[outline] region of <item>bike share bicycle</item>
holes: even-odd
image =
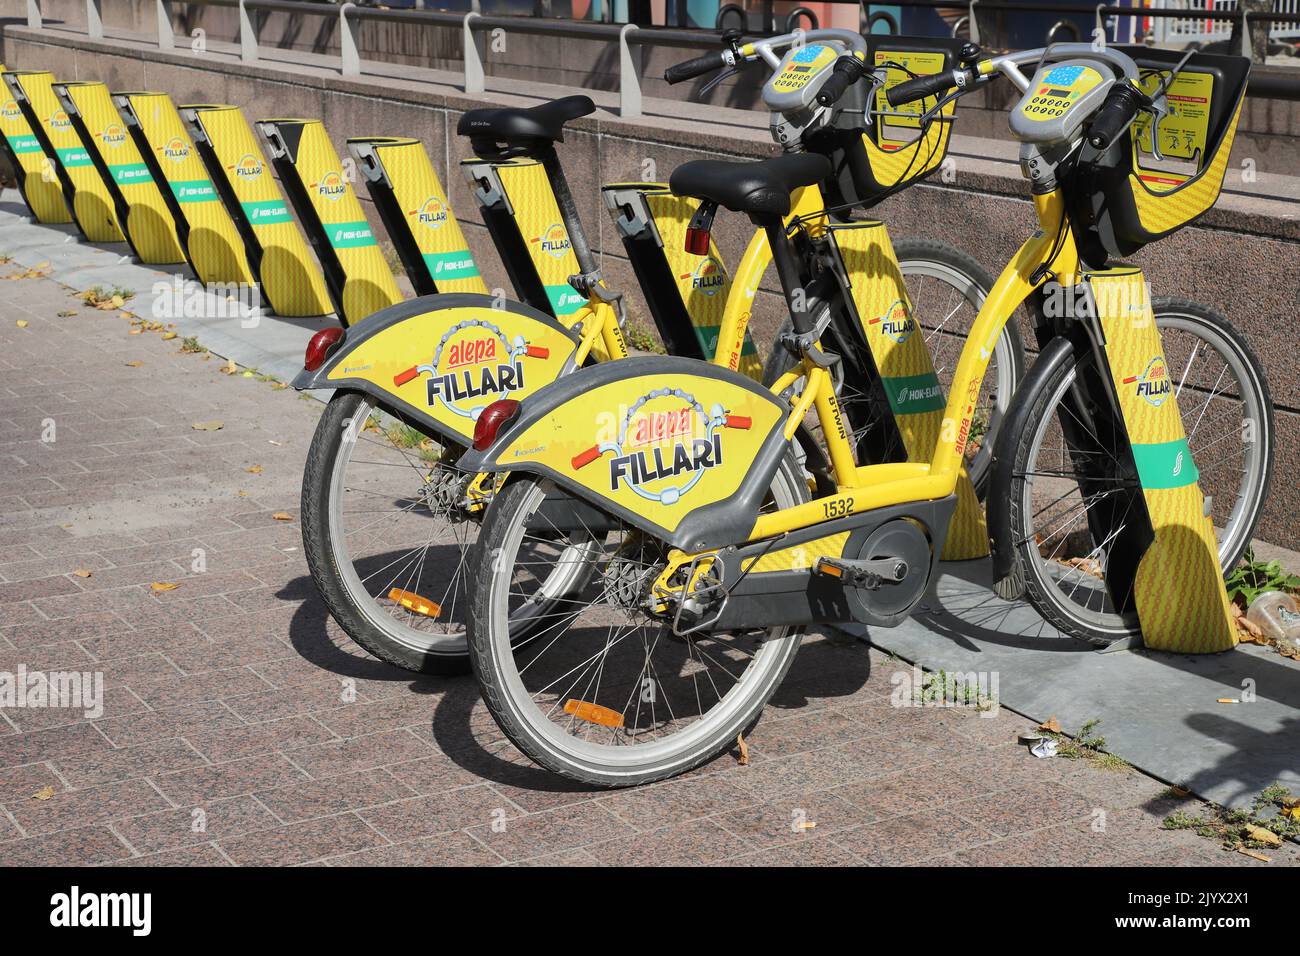
[[[931,460],[857,465],[831,380],[839,357],[820,348],[830,312],[801,310],[828,267],[826,216],[788,218],[804,192],[825,177],[825,161],[803,155],[750,164],[689,163],[671,177],[673,190],[747,214],[766,232],[793,322],[779,342],[797,361],[768,391],[724,366],[674,358],[630,359],[566,375],[520,403],[506,399],[487,408],[463,468],[514,474],[486,511],[469,572],[477,583],[466,622],[471,658],[486,703],[503,732],[534,762],[584,783],[624,787],[677,775],[717,755],[757,718],[791,663],[804,625],[843,622],[892,627],[907,618],[933,581],[951,515],[977,398],[996,340],[1019,304],[1030,301],[1042,350],[995,439],[989,517],[998,569],[1018,568],[1029,602],[1066,632],[1100,643],[1140,633],[1149,644],[1187,650],[1223,650],[1235,642],[1215,539],[1141,270],[1109,263],[1173,232],[1213,205],[1221,186],[1250,66],[1243,58],[1061,44],[990,59],[972,54],[947,75],[910,81],[888,91],[891,105],[942,93],[953,99],[1005,75],[1023,94],[1010,116],[1039,224],[994,283],[959,359]],[[1154,190],[1142,179],[1130,128],[1140,111],[1151,111],[1156,131],[1168,86],[1184,72],[1208,75],[1214,85],[1207,148],[1198,169],[1173,188]],[[809,410],[820,420],[836,483],[835,493],[815,497],[789,441]],[[1272,423],[1259,364],[1245,351],[1237,368],[1241,408],[1259,417],[1237,420],[1234,434],[1252,455]],[[1052,535],[1079,516],[1094,567],[1058,562]],[[864,71],[852,52],[835,61],[841,89]],[[552,586],[560,568],[574,581],[586,572],[581,593]],[[1263,495],[1271,463],[1265,456],[1252,479]],[[1068,291],[1071,309],[1047,301]],[[521,639],[520,616],[535,626]]]
[[[620,330],[619,299],[601,279],[554,148],[569,121],[595,109],[587,97],[571,97],[535,108],[470,111],[459,124],[480,159],[506,163],[521,156],[543,165],[580,273],[570,281],[587,303],[570,317],[542,310],[554,295],[532,296],[536,308],[471,295],[424,297],[380,311],[346,333],[331,329],[314,340],[297,388],[338,387],[317,431],[304,475],[303,516],[305,551],[315,580],[335,619],[358,644],[385,661],[416,671],[449,672],[467,666],[463,629],[464,593],[474,580],[466,577],[462,555],[477,537],[478,521],[500,484],[460,470],[454,462],[471,442],[479,413],[496,397],[520,398],[591,360],[623,359],[628,353]],[[849,193],[858,205],[873,204],[939,165],[949,136],[947,122],[928,125],[911,145],[898,143],[890,154],[863,139],[865,103],[860,94],[851,107],[835,110],[799,94],[773,103],[773,121],[790,150],[816,147],[836,164],[836,173],[822,175],[832,205]],[[992,282],[971,258],[935,242],[900,243],[897,256],[884,238],[874,267],[899,290],[910,276],[924,284],[893,293],[901,323],[912,320],[904,302],[910,293],[943,313],[929,339],[949,347],[978,308]],[[906,460],[910,433],[896,421],[912,410],[896,407],[897,395],[885,395],[866,340],[865,317],[835,314],[835,324],[847,343],[843,365],[865,398],[845,405],[859,454],[866,461]],[[736,368],[745,340],[751,302],[772,254],[760,229],[737,271],[716,347]],[[849,30],[790,34],[750,44],[753,54],[782,69],[778,51],[807,40],[801,56],[817,50],[817,76],[846,48],[868,53],[867,40]],[[995,383],[982,398],[991,436],[1022,371],[1022,347],[1014,328],[1007,329],[996,346]],[[797,432],[810,470],[828,491],[834,484],[820,445],[802,429]],[[982,517],[972,489],[966,496],[972,545],[987,553]],[[928,376],[927,412],[937,429],[937,383],[922,344],[920,377]],[[579,582],[557,574],[550,600],[559,600]],[[372,416],[378,410],[398,419],[395,442]],[[824,205],[814,189],[795,215],[819,214]],[[987,472],[988,444],[968,461],[976,477]],[[691,340],[657,313],[655,318],[678,346]],[[952,46],[939,43],[932,66],[955,63]],[[790,162],[827,162],[819,156],[792,153]],[[877,40],[880,56],[892,56],[891,40]],[[698,214],[711,216],[715,205],[705,203]],[[698,344],[687,354],[707,358]]]

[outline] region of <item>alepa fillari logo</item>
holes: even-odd
[[[1162,356],[1155,356],[1148,364],[1142,374],[1126,377],[1122,383],[1126,385],[1135,384],[1135,394],[1156,408],[1162,405],[1172,392],[1172,386],[1165,361]]]
[[[882,333],[895,342],[901,344],[908,340],[916,328],[916,322],[912,317],[906,304],[902,299],[894,301],[882,316],[870,319],[868,325],[879,325]]]
[[[314,187],[320,197],[333,201],[338,201],[346,191],[346,182],[340,173],[332,171],[325,174]]]
[[[412,213],[418,223],[430,229],[436,230],[441,228],[448,218],[448,207],[438,196],[431,196],[422,204],[420,208]]]
[[[726,281],[726,276],[721,263],[712,256],[706,256],[699,263],[693,272],[682,274],[680,278],[689,278],[691,291],[699,291],[710,297],[714,296],[724,285]]]
[[[121,126],[115,123],[107,126],[100,135],[101,142],[106,146],[113,148],[118,148],[126,141],[126,130]]]
[[[58,109],[49,117],[49,124],[52,129],[61,132],[69,130],[73,127],[67,114],[64,110]]]
[[[665,505],[673,505],[690,492],[708,471],[723,464],[722,432],[726,429],[749,430],[752,418],[730,414],[721,404],[715,404],[707,411],[692,394],[677,388],[660,388],[645,393],[630,406],[620,420],[617,436],[612,440],[599,442],[571,459],[571,465],[576,472],[607,456],[609,488],[615,492],[622,484],[642,498]]]
[[[16,101],[11,99],[6,102],[0,109],[0,118],[7,120],[13,120],[21,117],[21,111]]]
[[[557,259],[562,258],[571,249],[571,243],[563,224],[557,223],[548,227],[543,234],[534,241],[539,243],[540,250]]]
[[[461,417],[475,421],[487,405],[525,387],[525,358],[545,359],[549,357],[549,348],[530,345],[521,334],[511,338],[492,322],[480,319],[469,319],[456,324],[443,335],[430,362],[413,366],[393,377],[394,385],[400,387],[427,373],[427,403],[430,407],[439,406]]]
[[[161,150],[163,156],[175,162],[180,163],[187,159],[190,154],[190,146],[185,140],[178,136],[169,139],[163,146]]]
[[[246,181],[252,180],[260,176],[263,171],[263,164],[261,159],[252,153],[242,155],[232,168],[237,178]]]

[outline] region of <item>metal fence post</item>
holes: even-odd
[[[1248,10],[1241,4],[1241,55],[1253,60],[1253,47],[1248,16]]]
[[[464,92],[469,93],[481,93],[485,91],[485,71],[476,33],[472,28],[472,21],[481,17],[479,13],[472,11],[465,15],[463,23],[464,73]]]
[[[639,44],[635,55],[628,40],[629,34],[638,29],[637,25],[629,23],[622,27],[619,34],[620,116],[624,118],[642,116],[642,93],[639,82],[641,60]]]
[[[360,58],[354,35],[347,16],[348,11],[355,8],[355,3],[347,2],[341,5],[339,12],[340,26],[340,38],[341,72],[343,76],[357,76],[361,75]]]
[[[91,38],[102,38],[104,34],[102,21],[101,0],[86,0],[87,26],[87,35]]]
[[[1095,28],[1103,42],[1109,39],[1106,34],[1105,25],[1105,21],[1103,13],[1106,4],[1100,3],[1096,6],[1095,23]],[[1094,35],[1094,43],[1098,35]],[[1117,35],[1116,40],[1119,40]]]
[[[251,63],[258,61],[258,43],[251,17],[245,5],[245,0],[239,0],[239,24],[240,54],[242,62]]]
[[[978,0],[970,0],[968,7],[969,25],[968,29],[970,42],[977,44],[981,42],[976,8]]]
[[[27,24],[30,29],[37,30],[42,29],[43,25],[41,8],[40,7],[40,0],[27,0]]]
[[[158,49],[169,51],[175,48],[169,0],[156,0],[157,33]]]

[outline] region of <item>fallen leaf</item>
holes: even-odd
[[[275,440],[268,440],[268,443],[277,446],[282,446],[283,443]]]
[[[223,366],[219,371],[228,375],[233,375],[237,373],[238,369],[236,364],[232,359],[229,360],[227,365]]]
[[[1048,731],[1054,733],[1062,733],[1061,728],[1057,719],[1056,715],[1052,715],[1046,722],[1040,724],[1038,729]]]
[[[92,571],[88,569],[75,569],[73,574],[81,578],[90,578],[92,575]]]
[[[282,390],[287,388],[290,386],[286,383],[282,382],[277,382],[272,385],[273,390]]]
[[[137,335],[142,334],[143,330],[139,328],[133,328],[128,331],[128,335]]]
[[[796,828],[800,830],[811,830],[816,828],[817,824],[815,821],[809,821],[805,820],[797,823]]]
[[[1268,829],[1251,824],[1247,824],[1245,828],[1245,832],[1248,839],[1261,843],[1271,847],[1279,847],[1282,843],[1282,839],[1279,835]]]
[[[177,333],[173,332],[167,332],[162,335],[162,340],[166,341],[174,339],[177,337]]]
[[[246,369],[243,373],[242,377],[247,378],[253,378],[253,373]]]
[[[212,420],[210,421],[196,422],[191,425],[193,430],[208,431],[221,430],[224,426],[224,422],[219,420]]]
[[[139,360],[134,360],[124,364],[128,367],[141,367],[143,364],[143,362]]]
[[[56,791],[54,785],[47,785],[47,786],[35,792],[31,795],[32,799],[43,801],[50,799],[55,795]]]
[[[150,587],[155,592],[164,592],[177,589],[180,585],[174,582],[158,582],[156,581],[151,583]]]
[[[1280,801],[1282,806],[1284,807],[1293,809],[1300,808],[1300,796],[1295,796],[1293,797],[1288,797],[1284,798]]]
[[[113,308],[122,308],[125,303],[125,299],[120,295],[115,294],[111,298],[110,303]]]
[[[1179,798],[1185,798],[1190,796],[1190,791],[1184,787],[1178,786],[1174,786],[1169,789],[1173,795]]]
[[[261,465],[254,465],[245,469],[247,473],[254,474],[261,474],[263,470]]]
[[[1237,852],[1262,862],[1271,862],[1271,858],[1252,850],[1238,846]]]
[[[745,766],[749,764],[749,751],[748,746],[742,735],[738,734],[737,741],[737,745],[739,753],[738,758],[738,765]]]
[[[272,514],[272,519],[279,521],[292,521],[294,520],[292,515],[286,512],[277,512]]]
[[[239,490],[237,494],[240,498],[248,496],[248,492],[244,490]]]
[[[66,310],[56,313],[60,317],[71,317],[77,315],[76,311],[70,310]]]
[[[16,326],[19,328],[28,328],[29,322],[24,319],[16,320]]]

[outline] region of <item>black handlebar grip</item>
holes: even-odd
[[[675,84],[727,67],[723,52],[718,51],[704,54],[698,57],[670,66],[664,73],[664,78],[667,83]]]
[[[1104,103],[1094,116],[1088,135],[1088,142],[1095,148],[1101,150],[1107,149],[1135,117],[1139,109],[1148,99],[1143,93],[1127,83],[1121,83],[1113,86]]]
[[[914,78],[887,89],[886,98],[891,107],[896,107],[929,97],[941,95],[956,84],[953,70]]]
[[[829,106],[837,102],[849,88],[865,74],[866,70],[862,62],[857,57],[849,55],[838,58],[831,75],[816,94],[816,101],[823,106]]]

